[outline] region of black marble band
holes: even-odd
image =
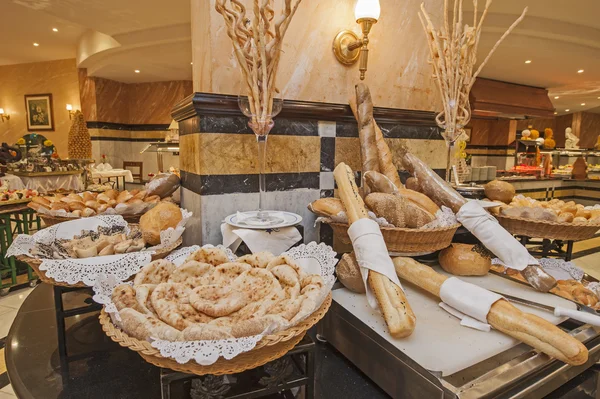
[[[255,193],[259,191],[259,183],[258,174],[222,175],[199,175],[181,170],[181,181],[182,187],[201,195],[214,195],[240,193]],[[266,174],[267,191],[286,191],[298,189],[319,189],[320,181],[319,172],[308,172],[304,173],[282,173]]]
[[[432,126],[428,126],[408,125],[392,123],[380,123],[379,125],[385,138],[414,139],[443,140],[438,127]],[[357,123],[347,122],[336,122],[336,137],[359,137],[358,128]]]
[[[137,131],[167,131],[169,127],[169,124],[129,124],[115,123],[96,121],[88,121],[86,124],[89,129],[107,129],[114,130]]]

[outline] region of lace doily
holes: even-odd
[[[547,258],[543,258],[537,260],[542,268],[553,277],[558,280],[575,280],[581,282],[584,276],[584,271],[571,262],[568,262],[562,259]],[[493,265],[497,265],[506,266],[497,257],[491,260]]]
[[[420,229],[432,229],[437,228],[448,227],[454,225],[458,223],[456,216],[452,210],[446,206],[442,206],[440,210],[436,212],[435,219],[431,222],[421,227]]]
[[[242,353],[252,350],[265,334],[270,334],[274,330],[270,327],[261,334],[253,336],[226,340],[173,342],[164,340],[152,340],[152,346],[160,351],[162,356],[173,359],[179,363],[184,364],[192,360],[201,365],[211,365],[221,357],[229,360]],[[324,281],[325,285],[314,308],[305,316],[307,317],[320,307],[335,282],[334,270],[337,263],[336,254],[328,245],[313,242],[295,247],[284,253],[296,261],[303,270],[310,274],[320,274]],[[119,328],[121,320],[116,307],[112,301],[112,292],[117,285],[122,284],[114,275],[108,275],[99,274],[93,286],[94,294],[93,299],[104,306],[105,311],[109,313],[114,324]],[[178,249],[165,258],[178,266],[182,265],[187,257],[201,247],[194,246]],[[234,261],[238,258],[227,248],[220,245],[216,247],[225,250],[230,261]],[[206,244],[203,248],[215,247]]]

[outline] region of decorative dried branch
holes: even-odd
[[[246,88],[252,116],[252,124],[260,128],[256,132],[266,131],[267,126],[272,122],[273,100],[277,90],[275,86],[283,39],[291,21],[298,7],[302,0],[284,0],[284,5],[278,17],[273,5],[274,0],[252,0],[252,17],[246,17],[246,8],[241,0],[216,0],[215,8],[223,17],[225,21],[228,35],[232,41],[234,53],[242,71],[243,81]]]
[[[447,140],[454,142],[471,119],[471,111],[469,101],[469,93],[478,75],[502,42],[524,18],[528,9],[526,7],[521,15],[509,28],[497,42],[474,74],[474,67],[477,61],[477,51],[484,21],[493,0],[487,0],[481,18],[478,19],[478,0],[473,0],[474,8],[473,27],[463,23],[462,0],[454,0],[453,11],[449,10],[448,0],[444,0],[444,14],[442,27],[437,31],[422,2],[419,16],[426,35],[430,53],[430,63],[433,69],[433,76],[442,99],[443,109],[436,117],[436,123],[445,130],[444,136]]]

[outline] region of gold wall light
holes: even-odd
[[[364,80],[367,69],[368,61],[368,47],[369,41],[368,36],[372,27],[379,20],[381,9],[379,0],[357,0],[355,8],[355,14],[356,22],[361,26],[363,37],[362,39],[351,30],[344,30],[339,32],[334,39],[333,46],[333,52],[340,63],[347,65],[351,65],[355,63],[360,59],[359,69],[360,71],[360,79]]]
[[[69,119],[73,119],[72,118],[76,111],[73,110],[72,104],[66,104],[66,108],[69,114]]]
[[[10,115],[5,113],[4,109],[2,108],[0,108],[0,118],[2,121],[3,122],[6,120],[10,120]]]

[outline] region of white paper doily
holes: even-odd
[[[581,282],[584,275],[584,271],[571,262],[568,262],[562,259],[543,258],[537,260],[542,268],[549,274],[557,280],[575,280]],[[498,265],[505,266],[497,257],[491,260],[493,265]]]
[[[179,363],[184,364],[192,360],[201,365],[211,365],[221,357],[229,360],[242,353],[252,350],[255,346],[265,335],[273,332],[273,328],[269,328],[261,334],[253,336],[226,340],[173,342],[164,340],[152,340],[152,346],[159,350],[162,356],[173,359]],[[315,306],[307,317],[320,307],[335,282],[334,272],[337,261],[335,252],[328,245],[312,243],[307,245],[303,244],[283,254],[288,255],[294,259],[304,271],[310,274],[319,274],[324,279],[325,285]],[[105,311],[109,313],[114,324],[120,328],[120,319],[118,311],[111,298],[114,287],[123,283],[112,276],[99,275],[93,288],[94,292],[93,300],[105,306]],[[180,267],[189,255],[199,249],[199,245],[178,249],[165,258]],[[236,257],[228,248],[221,246],[216,246],[226,252],[230,261],[235,261]],[[214,247],[211,245],[206,245],[202,247]]]

